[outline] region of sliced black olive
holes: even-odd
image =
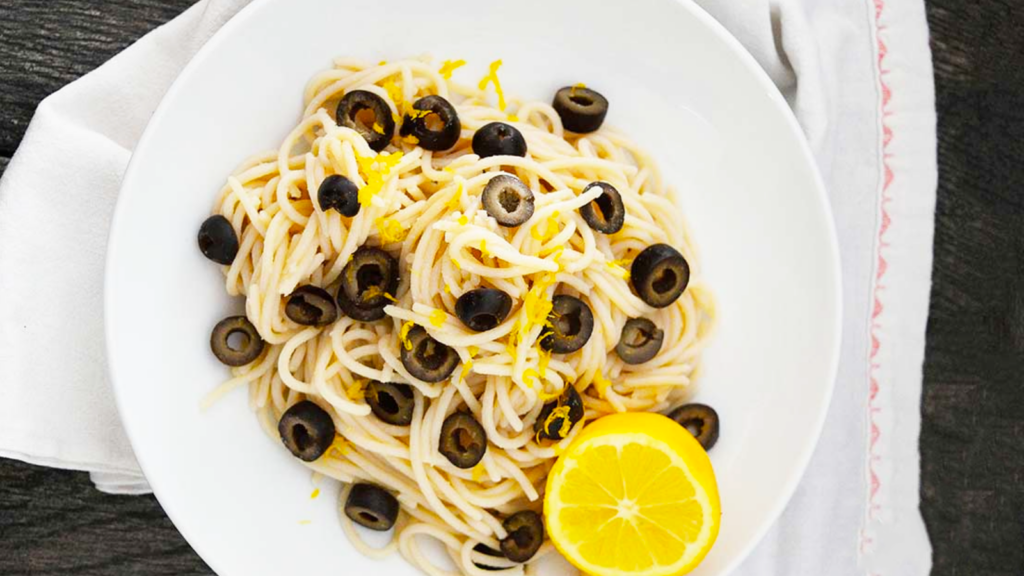
[[[587,304],[578,298],[567,295],[558,295],[552,299],[552,310],[548,317],[549,326],[545,327],[540,336],[540,345],[545,350],[557,353],[570,353],[581,349],[587,342],[591,336],[594,325],[593,313]]]
[[[543,522],[539,514],[531,510],[524,510],[515,513],[504,520],[503,527],[508,534],[500,543],[502,551],[506,558],[519,563],[526,562],[534,556],[544,542],[545,534]]]
[[[505,558],[501,551],[492,549],[481,542],[473,547],[473,551],[477,552],[483,555],[496,558]],[[497,571],[504,570],[505,568],[474,562],[474,565],[481,570],[492,571]]]
[[[581,421],[584,415],[584,408],[582,399],[577,390],[571,385],[567,385],[565,391],[554,401],[545,404],[534,424],[534,431],[537,439],[560,440],[568,436],[574,426]]]
[[[367,322],[379,320],[385,317],[384,307],[391,303],[399,284],[399,271],[397,259],[379,248],[365,246],[358,249],[343,269],[341,277],[341,284],[338,291],[338,303],[345,314],[354,319]]]
[[[642,251],[633,262],[631,268],[631,283],[638,296],[646,303],[657,308],[664,308],[674,303],[687,287],[690,276],[690,269],[686,259],[676,250],[667,244],[655,244]]]
[[[499,225],[506,227],[515,227],[524,223],[534,214],[534,195],[528,186],[515,176],[504,174],[500,174],[490,179],[483,191],[481,197],[483,206],[489,215],[493,217]]]
[[[400,131],[400,135],[416,137],[418,145],[425,149],[433,151],[442,151],[450,149],[458,142],[461,132],[461,123],[454,107],[443,97],[435,95],[430,95],[418,100],[411,106],[421,113],[405,116]]]
[[[653,321],[646,318],[634,318],[627,321],[622,329],[619,341],[614,349],[625,364],[640,364],[648,361],[655,357],[662,347],[665,332],[657,328]]]
[[[283,443],[293,455],[304,461],[309,462],[315,461],[325,453],[334,441],[335,435],[335,425],[329,414],[314,402],[308,400],[304,400],[290,407],[282,416],[279,422],[278,429]]]
[[[229,366],[242,366],[248,364],[258,358],[263,351],[265,344],[254,325],[244,316],[230,316],[217,323],[212,332],[210,342],[213,353],[221,362]]]
[[[590,184],[582,191],[585,193],[595,186],[601,188],[603,193],[594,200],[580,208],[580,213],[589,226],[596,231],[606,234],[612,234],[620,231],[624,225],[625,211],[621,196],[617,189],[609,183],[599,181]]]
[[[382,151],[390,142],[394,134],[395,124],[389,107],[385,100],[371,92],[363,90],[354,90],[346,94],[339,102],[336,115],[338,124],[354,130],[360,134],[366,141],[370,148],[376,152]]]
[[[400,507],[397,499],[389,492],[379,486],[367,483],[357,483],[352,486],[345,503],[344,510],[346,515],[355,523],[372,530],[379,531],[386,531],[392,528],[397,519]]]
[[[606,116],[608,109],[608,101],[603,95],[592,89],[575,86],[569,86],[557,91],[553,101],[553,107],[559,115],[565,129],[578,133],[587,133],[596,131],[600,128]]]
[[[368,385],[366,391],[366,399],[373,413],[381,420],[389,424],[400,426],[408,426],[412,421],[414,405],[414,397],[411,386],[405,384],[388,382],[371,381]]]
[[[482,158],[503,155],[525,157],[527,152],[527,144],[521,132],[511,125],[500,122],[491,122],[480,128],[474,135],[472,141],[473,152]]]
[[[212,215],[202,223],[198,233],[198,245],[204,256],[210,260],[223,265],[230,265],[237,254],[239,247],[238,238],[230,222],[222,215]]]
[[[679,407],[667,415],[688,430],[698,441],[706,451],[711,449],[718,440],[720,429],[719,416],[715,410],[709,406],[697,403],[692,403]]]
[[[450,376],[460,361],[459,357],[453,349],[431,337],[422,326],[415,326],[408,332],[407,337],[412,349],[401,346],[400,357],[403,365],[410,374],[419,380],[432,383],[443,381]]]
[[[506,319],[511,309],[513,299],[507,294],[498,289],[478,288],[465,293],[457,299],[455,306],[456,315],[470,329],[479,332],[490,330],[497,326]]]
[[[318,190],[317,197],[321,210],[326,211],[333,209],[345,216],[352,217],[359,213],[360,207],[358,199],[358,187],[347,177],[340,175],[329,175],[321,184]]]
[[[470,414],[466,412],[455,412],[447,417],[442,425],[439,446],[439,452],[443,455],[456,467],[466,469],[474,467],[483,457],[487,448],[487,436],[481,424]]]
[[[295,323],[308,326],[319,326],[329,324],[335,321],[338,316],[338,310],[332,295],[322,288],[310,285],[298,287],[289,297],[285,309],[286,316]]]

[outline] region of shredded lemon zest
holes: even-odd
[[[467,348],[467,352],[471,358],[475,357],[478,353],[480,349],[476,346],[470,346]]]
[[[593,383],[600,398],[604,399],[606,396],[607,389],[613,384],[600,373],[595,374],[592,384]]]
[[[502,60],[499,59],[492,62],[489,66],[489,71],[487,75],[479,81],[478,88],[484,91],[489,83],[493,83],[498,99],[498,106],[501,111],[505,111],[506,103],[503,91],[497,74],[498,70],[502,64]]]
[[[551,436],[550,426],[557,420],[562,420],[557,434],[561,439],[566,437],[571,427],[569,414],[570,410],[570,406],[558,406],[549,414],[544,423],[544,433]]]
[[[467,225],[469,221],[467,216],[465,215],[461,215],[458,219],[458,223],[463,226]]]
[[[444,311],[439,309],[435,309],[429,316],[430,322],[436,327],[440,328],[444,323],[447,319],[448,315]]]
[[[607,261],[607,265],[611,271],[620,277],[625,280],[629,280],[631,276],[630,271],[624,267],[631,261],[623,259],[624,260],[617,260]]]
[[[316,499],[320,494],[320,490],[321,489],[317,488],[312,491],[312,492],[310,496],[311,499]]]
[[[472,368],[473,364],[472,360],[464,362],[461,370],[459,378],[460,380],[464,380]]]
[[[312,521],[310,520],[301,520],[297,523],[300,525],[308,525],[312,523]]]
[[[559,213],[556,209],[547,219],[534,225],[531,229],[531,236],[535,239],[542,242],[549,240],[557,234],[560,230],[559,224],[557,218]],[[542,233],[539,229],[542,225],[544,229]]]
[[[380,193],[392,169],[400,162],[403,155],[399,152],[391,153],[383,152],[372,157],[357,156],[357,163],[366,183],[358,192],[358,201],[363,207],[371,206],[373,197]]]
[[[531,389],[535,386],[534,382],[539,380],[537,373],[537,371],[532,368],[527,368],[523,373],[522,378],[525,384]]]
[[[347,397],[351,400],[360,400],[366,397],[366,393],[365,389],[366,383],[365,381],[357,381],[350,386],[346,391]]]
[[[448,284],[444,284],[443,288],[445,293],[451,294],[451,289],[449,285]]]
[[[507,119],[511,122],[518,122],[519,120],[518,116],[514,114],[508,114]]]
[[[521,324],[519,319],[517,318],[514,323],[512,329],[509,334],[506,344],[506,351],[513,360],[514,361],[516,357]]]
[[[546,372],[551,359],[552,352],[548,350],[544,350],[543,348],[539,348],[538,351],[539,358],[538,365],[538,372],[540,377],[543,378],[546,376]]]
[[[486,244],[486,239],[481,239],[480,249],[482,256],[490,256],[490,254],[487,249]]]
[[[432,110],[426,110],[414,109],[408,113],[410,119],[418,119],[423,118],[430,114]]]
[[[340,436],[336,436],[331,445],[326,452],[329,455],[336,452],[339,457],[347,454],[349,449],[348,448],[348,443]]]
[[[451,79],[452,73],[455,70],[465,65],[466,61],[462,59],[453,61],[451,60],[445,60],[439,70],[439,72],[444,79]]]
[[[453,195],[448,201],[445,205],[451,210],[458,210],[461,206],[461,201],[464,187],[462,182],[459,182],[458,186],[455,193]]]
[[[572,86],[570,90],[570,97],[572,97],[576,95],[576,91],[579,89],[585,89],[586,87],[585,83],[579,82]]]
[[[387,64],[387,61],[385,60],[381,60],[380,62],[379,60],[378,66],[382,66]]]
[[[562,391],[547,392],[542,389],[538,394],[538,399],[544,402],[558,398],[562,395]]]
[[[478,482],[484,477],[485,470],[482,464],[477,464],[472,470],[472,479],[474,482]]]
[[[450,258],[450,259],[453,264],[456,268],[460,270],[462,269],[461,266],[457,260],[453,257]]]
[[[401,223],[396,218],[385,218],[381,217],[374,220],[380,234],[382,244],[387,244],[404,241],[409,231],[402,227]]]
[[[407,136],[401,136],[400,139],[404,142],[414,146],[419,144],[419,138],[411,134]]]
[[[408,336],[409,332],[415,325],[415,323],[411,321],[406,321],[402,326],[399,333],[399,338],[403,345],[406,350],[412,350],[412,344]]]
[[[378,122],[374,122],[374,124],[372,128],[374,132],[378,133],[379,134],[384,134],[384,130],[382,125]]]
[[[518,341],[523,341],[534,326],[539,325],[548,325],[548,317],[552,310],[553,306],[551,299],[546,294],[547,289],[556,282],[556,274],[546,273],[538,280],[533,285],[524,298],[524,308],[526,315],[526,322],[519,327]]]

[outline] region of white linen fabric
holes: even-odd
[[[841,246],[845,315],[841,367],[825,428],[809,468],[786,511],[737,573],[746,576],[805,574],[903,576],[925,575],[930,570],[931,552],[918,507],[921,378],[930,281],[934,207],[937,176],[934,95],[927,26],[922,0],[747,0],[743,2],[698,1],[749,49],[787,98],[807,136],[829,190]],[[149,117],[178,73],[205,41],[250,0],[201,0],[179,17],[152,32],[96,70],[51,95],[40,104],[23,141],[0,181],[0,396],[0,455],[46,466],[89,471],[99,490],[130,495],[150,492],[119,421],[106,369],[102,317],[103,268],[109,225],[124,169]]]

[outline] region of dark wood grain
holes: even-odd
[[[940,184],[936,220],[934,279],[928,334],[922,414],[922,507],[934,549],[935,576],[1024,576],[1024,355],[1024,61],[1024,0],[928,0],[939,113]],[[0,575],[211,574],[183,540],[152,497],[113,497],[96,492],[86,475],[0,460]],[[0,174],[20,139],[37,103],[48,94],[100,64],[149,30],[185,9],[194,0],[0,0]]]
[[[921,443],[922,469],[922,508],[934,549],[934,575],[1021,576],[1024,572],[1024,348],[1024,68],[1024,3],[1010,0],[931,0],[928,5],[937,88],[940,182],[937,208],[932,298],[927,343]]]
[[[172,18],[192,4],[196,0],[0,0],[0,156],[10,156],[23,135],[32,114],[41,99],[64,85],[97,67],[150,30]]]

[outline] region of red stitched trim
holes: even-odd
[[[882,23],[886,0],[873,0],[875,32],[877,43],[877,73],[879,86],[879,108],[881,119],[881,158],[882,166],[879,208],[879,224],[876,247],[876,268],[872,295],[873,307],[871,316],[870,333],[868,415],[868,451],[867,466],[868,486],[866,522],[874,521],[881,508],[877,497],[883,484],[877,472],[877,464],[882,460],[877,448],[883,433],[875,417],[882,409],[877,402],[880,389],[877,356],[883,344],[878,332],[885,307],[881,295],[885,287],[883,281],[888,270],[888,264],[884,253],[889,244],[885,238],[892,222],[888,207],[892,199],[889,190],[896,176],[889,162],[891,156],[888,149],[894,137],[893,129],[887,124],[892,112],[889,107],[893,94],[886,80],[889,71],[885,66],[888,48],[881,34],[887,29]],[[861,530],[860,550],[863,555],[874,541],[865,530]]]

